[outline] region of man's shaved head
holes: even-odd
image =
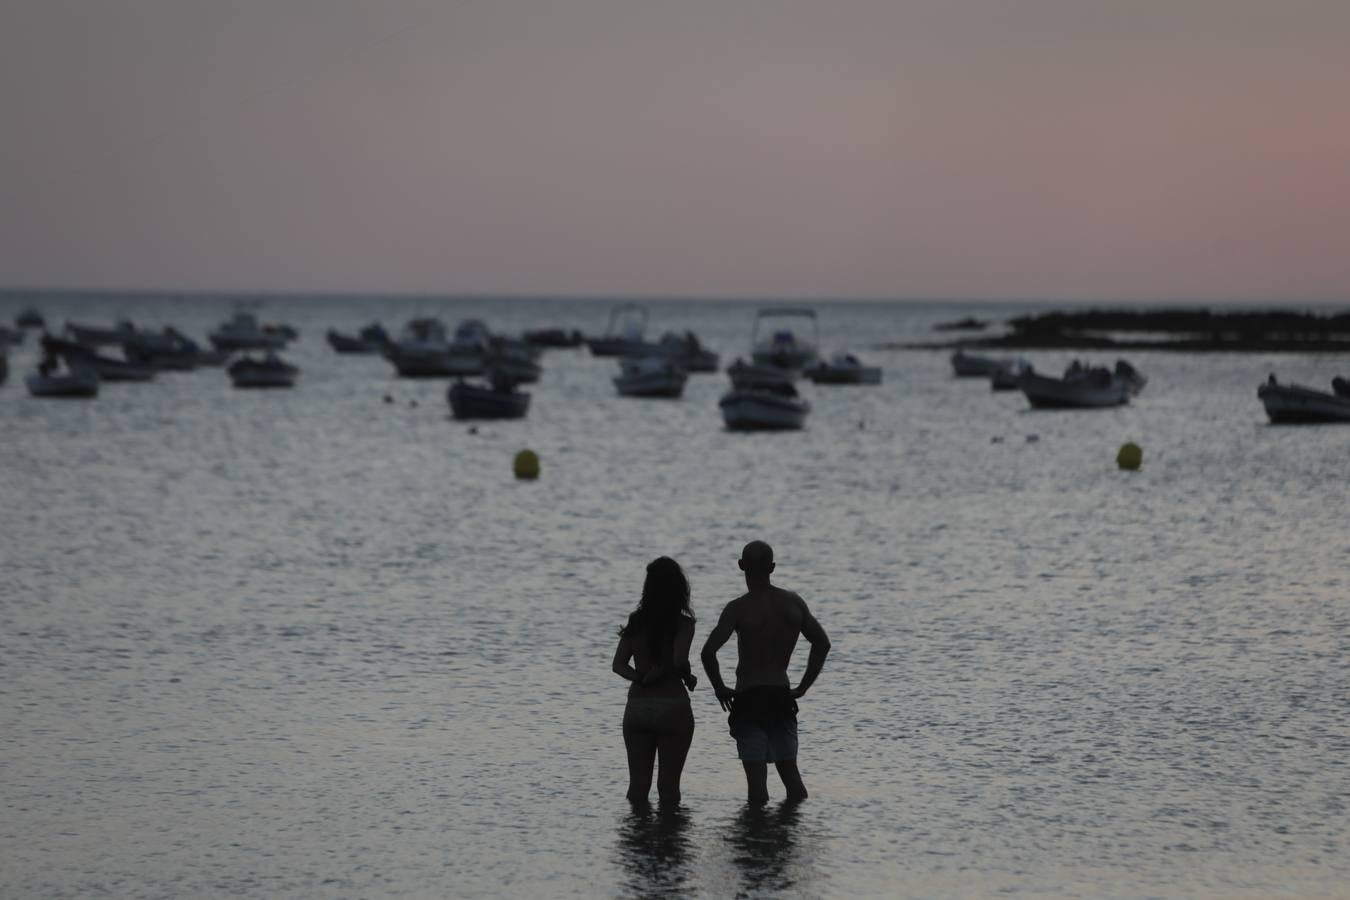
[[[772,571],[774,567],[774,555],[771,546],[765,542],[756,540],[747,544],[743,549],[740,561],[740,568],[744,571],[751,574],[766,574]]]

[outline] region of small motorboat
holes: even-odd
[[[990,376],[991,390],[996,391],[1014,391],[1019,389],[1019,380],[1022,374],[1030,370],[1031,366],[1026,360],[1019,358],[995,370]]]
[[[655,351],[669,359],[686,373],[712,373],[717,371],[720,360],[719,354],[706,348],[692,331],[687,331],[682,334],[668,331],[655,346]]]
[[[545,328],[526,331],[523,336],[523,340],[532,346],[550,348],[571,348],[580,346],[585,343],[585,339],[579,330],[566,331],[560,328]]]
[[[482,370],[492,379],[520,384],[536,383],[542,375],[542,368],[535,358],[537,351],[523,342],[494,338],[491,347],[484,355],[481,362]]]
[[[457,373],[450,357],[449,345],[444,324],[438,319],[426,317],[409,320],[399,338],[383,347],[381,353],[394,365],[399,376],[410,378],[449,377]]]
[[[1118,360],[1114,369],[1086,366],[1075,359],[1066,370],[1063,377],[1058,379],[1041,375],[1029,368],[1018,378],[1018,385],[1034,408],[1058,409],[1106,408],[1125,404],[1142,390],[1148,380],[1123,360]]]
[[[1012,365],[1015,361],[1009,358],[991,357],[967,354],[962,349],[958,349],[949,357],[956,377],[976,377],[985,378],[990,377]]]
[[[142,382],[152,380],[158,371],[155,366],[100,355],[93,348],[77,342],[44,335],[41,341],[44,353],[64,359],[70,368],[83,367],[94,370],[102,382]]]
[[[208,339],[217,350],[232,351],[263,350],[275,350],[283,348],[288,340],[285,332],[275,328],[264,329],[260,327],[255,316],[247,312],[236,312],[233,317],[208,334]]]
[[[625,357],[620,360],[620,374],[612,379],[619,395],[640,398],[681,398],[689,375],[676,362],[664,355],[649,355],[637,357]]]
[[[872,385],[881,383],[882,373],[880,367],[863,365],[852,353],[835,354],[828,362],[823,360],[803,370],[803,376],[816,384],[835,385],[857,384]]]
[[[778,307],[761,309],[756,314],[752,331],[752,362],[759,365],[769,365],[789,369],[800,370],[814,363],[818,359],[819,331],[815,310],[804,307]],[[812,334],[809,339],[800,336],[787,324],[795,319],[805,319],[811,323]]]
[[[384,328],[378,323],[373,323],[364,328],[355,336],[344,334],[332,329],[328,330],[326,336],[331,347],[340,354],[375,354],[389,344],[390,339]]]
[[[260,360],[246,355],[231,363],[227,370],[235,388],[293,388],[299,373],[298,368],[283,361],[270,351]]]
[[[732,430],[801,430],[811,405],[799,396],[794,386],[788,385],[786,389],[754,388],[735,387],[720,399],[719,405],[726,427]]]
[[[498,378],[483,384],[472,384],[461,379],[454,382],[447,391],[447,397],[454,419],[515,419],[524,417],[529,409],[530,395],[515,389],[516,385],[509,380]]]
[[[798,374],[796,370],[770,365],[749,364],[738,358],[726,370],[734,387],[749,389],[758,388],[783,391],[794,390]]]
[[[59,370],[54,359],[47,357],[39,367],[38,371],[27,376],[26,383],[31,396],[39,398],[92,398],[97,396],[99,391],[99,377],[94,370],[77,364],[73,366],[68,365],[65,371]]]
[[[463,376],[484,374],[485,362],[494,339],[486,325],[479,319],[465,319],[457,325],[448,345],[448,364],[451,376]]]
[[[171,371],[191,371],[200,365],[207,366],[221,366],[231,353],[227,350],[207,350],[172,327],[165,327],[160,332],[138,331],[122,342],[123,356],[130,362]]]
[[[45,328],[45,319],[34,307],[28,307],[17,314],[14,321],[17,328]]]
[[[630,303],[616,306],[612,310],[605,334],[600,337],[586,338],[585,341],[593,356],[602,357],[640,355],[647,349],[643,339],[649,314],[645,306]]]
[[[113,346],[120,345],[135,333],[136,329],[130,321],[123,320],[111,328],[83,325],[66,320],[64,328],[71,340],[86,347]]]
[[[1267,381],[1258,388],[1258,395],[1272,424],[1315,424],[1350,423],[1350,381],[1338,376],[1332,380],[1333,391],[1329,393],[1295,384],[1279,384],[1272,373]]]

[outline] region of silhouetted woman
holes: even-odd
[[[623,734],[627,751],[630,779],[627,796],[630,801],[645,802],[650,791],[654,765],[659,756],[658,795],[663,802],[679,802],[679,783],[685,759],[692,740],[694,721],[687,691],[693,689],[697,682],[690,669],[689,652],[694,632],[694,617],[689,605],[690,587],[679,565],[670,557],[661,557],[648,564],[640,602],[621,631],[612,671],[632,682],[623,721]]]

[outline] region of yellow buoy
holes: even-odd
[[[1118,466],[1124,470],[1138,470],[1142,463],[1142,449],[1136,444],[1132,442],[1127,442],[1120,447],[1117,457]]]
[[[515,456],[513,468],[515,476],[519,479],[535,479],[539,476],[540,466],[538,456],[531,450],[526,449],[521,451]]]

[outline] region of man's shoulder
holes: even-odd
[[[780,602],[789,603],[795,606],[805,607],[805,602],[801,596],[795,592],[778,586],[774,586],[776,597]]]

